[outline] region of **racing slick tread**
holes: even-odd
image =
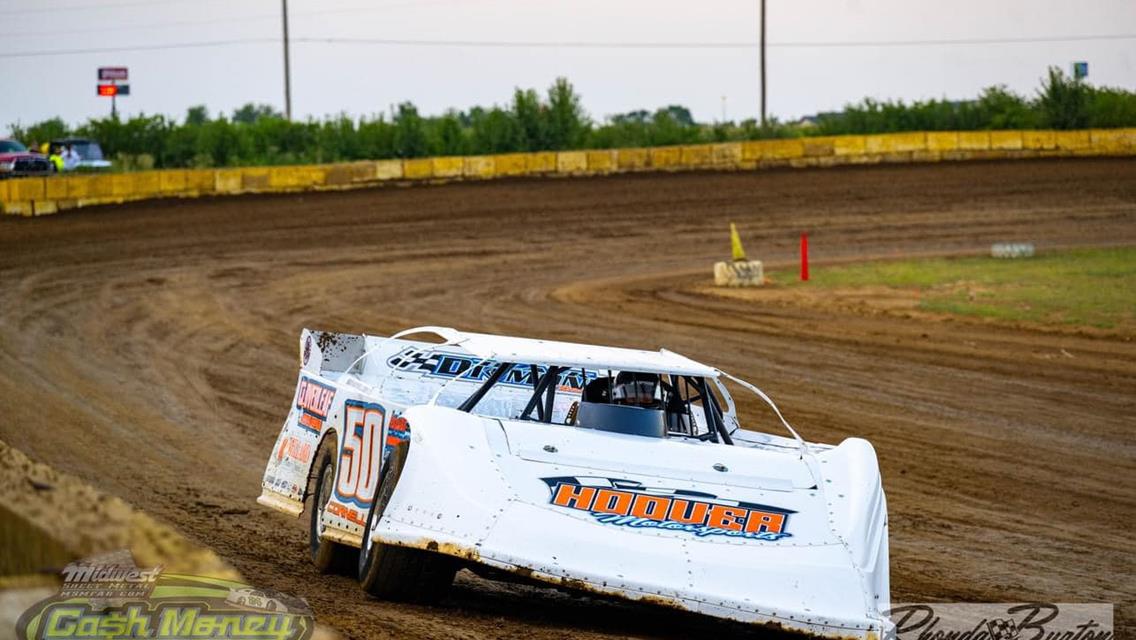
[[[426,550],[378,543],[374,543],[366,554],[361,553],[359,564],[359,578],[361,585],[366,592],[379,599],[420,603],[436,602],[445,592],[452,582],[459,564],[454,558]],[[391,453],[368,517],[364,535],[370,531],[373,519],[381,516],[401,475],[408,448],[406,444],[402,444]]]

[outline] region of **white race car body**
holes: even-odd
[[[666,351],[648,352],[465,333],[426,327],[387,338],[304,331],[301,337],[302,368],[294,402],[266,471],[260,503],[294,515],[302,513],[314,453],[324,437],[335,438],[340,459],[333,492],[322,515],[323,538],[359,547],[384,461],[396,445],[409,442],[404,468],[385,511],[368,533],[375,542],[426,549],[554,584],[823,636],[868,638],[892,636],[894,627],[882,612],[889,608],[887,514],[875,453],[868,442],[853,438],[833,447],[740,429],[722,372]],[[676,382],[705,380],[705,415],[688,409],[690,437],[656,437],[585,426],[584,416],[576,417],[582,387],[620,371],[651,372]],[[418,343],[399,337],[426,331],[443,337],[445,344]]]

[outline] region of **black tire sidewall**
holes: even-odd
[[[358,567],[358,579],[366,589],[373,578],[372,571],[383,551],[384,544],[380,543],[372,543],[367,550],[367,540],[371,534],[372,526],[376,518],[381,518],[389,501],[389,497],[382,499],[389,485],[391,496],[399,479],[406,460],[407,446],[403,444],[397,447],[390,455],[381,473],[381,479],[368,515],[363,533],[364,540],[361,545]]]

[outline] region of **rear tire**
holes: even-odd
[[[310,508],[310,550],[313,563],[321,573],[348,573],[353,563],[355,550],[337,542],[321,539],[320,535],[323,529],[321,518],[334,488],[337,465],[336,455],[337,444],[335,436],[330,436],[323,439],[316,456],[313,476],[314,488],[310,493],[312,497]]]
[[[368,516],[358,563],[358,574],[361,585],[366,592],[379,599],[419,603],[434,603],[443,596],[451,584],[460,563],[455,558],[424,550],[372,542],[371,536],[381,519],[401,475],[408,451],[408,444],[401,444],[390,455]]]

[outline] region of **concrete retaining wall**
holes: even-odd
[[[803,138],[664,147],[528,153],[352,162],[340,164],[186,170],[163,170],[116,174],[75,175],[0,180],[0,211],[6,215],[41,215],[84,206],[155,198],[346,189],[389,183],[401,184],[519,176],[569,176],[651,171],[714,170],[750,170],[773,167],[825,167],[849,164],[897,163],[1078,156],[1136,156],[1136,128],[1068,131],[1000,131],[924,132]]]

